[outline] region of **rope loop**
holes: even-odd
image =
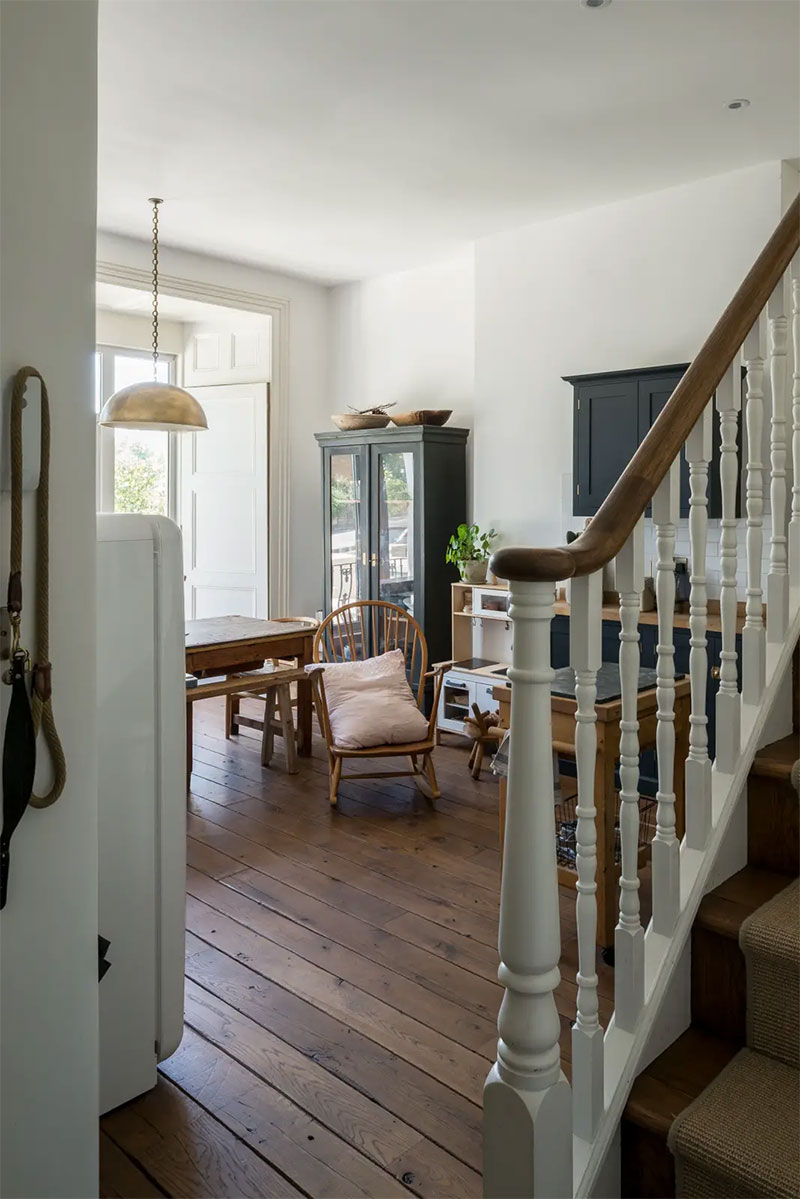
[[[22,491],[23,457],[22,414],[25,404],[24,395],[29,380],[34,377],[40,381],[41,397],[40,421],[41,433],[41,463],[36,512],[36,569],[35,592],[36,641],[33,670],[32,713],[36,735],[42,731],[53,764],[53,782],[48,792],[41,796],[32,793],[29,804],[36,808],[47,808],[59,798],[66,783],[66,761],[53,714],[50,678],[51,670],[49,655],[49,478],[51,433],[49,396],[44,378],[36,368],[28,366],[17,371],[14,379],[11,408],[10,450],[11,468],[11,527],[9,597],[9,610],[18,620],[22,611],[22,558],[23,536]]]

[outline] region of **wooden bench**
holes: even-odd
[[[285,743],[288,773],[297,773],[297,751],[290,690],[290,683],[306,679],[306,672],[301,668],[289,667],[254,671],[231,675],[225,678],[202,682],[186,689],[187,733],[187,786],[191,776],[192,764],[192,705],[200,700],[223,696],[230,698],[264,698],[266,707],[262,738],[261,761],[264,766],[269,765],[273,753],[275,732],[282,734]]]

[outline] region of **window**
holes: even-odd
[[[98,511],[153,513],[176,517],[177,500],[175,435],[162,431],[114,429],[98,427],[97,486]],[[121,388],[153,379],[152,355],[148,352],[100,346],[96,354],[96,373],[97,385],[96,406],[98,414],[108,397]],[[157,376],[159,382],[170,382],[174,380],[175,360],[168,356],[159,356]]]

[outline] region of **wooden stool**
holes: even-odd
[[[274,746],[274,737],[276,732],[283,736],[285,747],[288,774],[298,773],[296,741],[292,710],[292,705],[289,682],[278,683],[267,691],[265,699],[265,714],[262,738],[261,753],[261,766],[269,766],[272,757]]]
[[[187,789],[190,782],[192,770],[192,715],[194,703],[200,700],[224,696],[227,700],[233,693],[240,698],[263,698],[269,703],[269,697],[273,697],[270,712],[274,712],[274,693],[280,689],[285,695],[284,700],[279,699],[281,717],[277,729],[286,739],[287,768],[290,773],[297,773],[296,741],[289,688],[290,683],[306,677],[304,670],[299,668],[259,671],[231,675],[223,679],[214,679],[187,687],[186,694],[187,758]],[[262,762],[268,763],[272,753],[275,729],[273,727],[267,750],[262,739]],[[258,723],[259,729],[266,727],[267,721]],[[269,755],[264,762],[265,752]]]
[[[263,766],[269,766],[273,754],[275,733],[284,737],[288,773],[297,773],[297,749],[290,684],[306,677],[304,669],[293,667],[280,667],[271,671],[267,670],[234,676],[230,679],[231,683],[240,683],[237,690],[231,689],[226,695],[226,738],[231,736],[233,724],[245,725],[262,731],[261,760]],[[265,712],[263,721],[256,718],[239,716],[238,711],[238,701],[250,698],[263,698],[265,702]]]
[[[473,718],[467,718],[465,723],[470,736],[474,736],[474,743],[469,760],[468,766],[474,779],[479,779],[485,753],[488,749],[491,754],[497,750],[506,730],[498,725],[490,725],[488,721],[490,715],[488,711],[481,712],[476,702],[472,706]]]

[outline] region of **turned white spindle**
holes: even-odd
[[[742,702],[756,704],[760,701],[765,683],[766,663],[766,636],[763,618],[762,556],[763,550],[763,515],[764,505],[762,447],[764,420],[764,350],[763,323],[760,317],[744,341],[743,358],[746,370],[746,419],[748,458],[746,472],[746,503],[747,521],[746,544],[747,575],[745,623],[742,635]]]
[[[789,528],[789,557],[790,585],[800,587],[800,253],[793,259],[791,272],[792,302],[793,381],[792,396],[792,457],[793,469],[792,510]]]
[[[767,641],[772,642],[783,642],[788,624],[789,590],[786,513],[786,458],[787,358],[788,324],[785,313],[785,281],[782,277],[770,298],[767,309],[770,340],[771,419],[770,453],[771,475],[770,496],[771,520],[770,565],[767,582]]]
[[[619,920],[615,930],[615,1019],[618,1027],[627,1031],[634,1028],[644,1000],[644,935],[640,917],[638,862],[639,825],[639,795],[638,680],[640,653],[638,622],[644,574],[644,520],[642,516],[616,559],[616,580],[620,598],[620,643],[619,664],[621,688],[620,753],[620,827],[621,859]]]
[[[685,767],[686,843],[690,849],[704,849],[711,829],[711,792],[712,784],[711,763],[708,752],[708,721],[706,713],[708,667],[707,640],[707,582],[708,470],[712,455],[713,406],[709,403],[686,441],[686,457],[689,465],[690,503],[689,527],[690,543],[690,652],[689,665],[691,696],[689,752]]]
[[[658,933],[671,936],[679,913],[680,899],[680,848],[676,833],[674,775],[675,741],[675,670],[674,666],[675,546],[676,526],[679,512],[680,460],[676,459],[654,495],[652,509],[657,551],[656,582],[658,618],[657,673],[657,718],[656,741],[658,772],[656,831],[652,845],[652,879],[653,929]]]
[[[741,700],[738,688],[736,638],[737,616],[737,536],[736,499],[739,473],[737,449],[738,413],[741,407],[741,373],[737,355],[718,386],[716,394],[716,405],[719,415],[721,444],[720,455],[721,519],[720,542],[720,593],[721,647],[720,684],[716,700],[716,769],[722,772],[734,773],[740,752]]]
[[[489,1196],[572,1196],[572,1121],[570,1088],[560,1067],[560,1021],[553,995],[560,981],[560,927],[555,844],[552,754],[550,628],[554,606],[553,584],[537,582],[511,582],[510,609],[514,632],[510,679],[513,689],[504,861],[501,889],[498,977],[505,990],[499,1013],[497,1058],[484,1087],[484,1195]]]
[[[595,785],[603,786],[602,777],[596,781],[597,744],[596,715],[597,672],[602,662],[602,571],[591,575],[573,579],[571,586],[570,655],[576,678],[576,716],[575,749],[578,789],[576,843],[577,892],[576,915],[578,944],[577,1003],[576,1020],[572,1030],[572,1084],[574,1133],[585,1140],[594,1139],[604,1108],[603,1032],[599,1019],[598,980],[596,968],[597,901],[596,896],[597,839]]]

